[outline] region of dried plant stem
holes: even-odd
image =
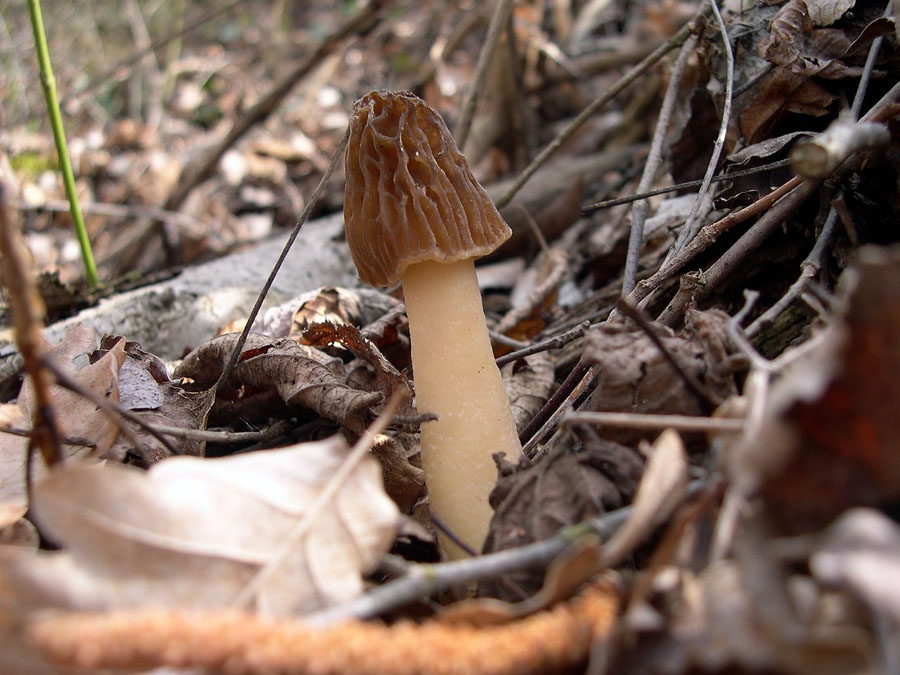
[[[705,298],[714,288],[718,287],[744,258],[759,247],[818,187],[821,180],[807,179],[801,181],[794,189],[765,214],[701,276],[701,280],[696,288],[688,287],[681,288],[659,317],[659,321],[667,325],[673,325],[678,322],[689,302]]]
[[[12,196],[9,184],[0,180],[0,251],[2,255],[4,283],[9,294],[16,342],[24,361],[25,371],[31,379],[34,392],[35,406],[33,411],[31,443],[36,445],[48,466],[62,460],[60,436],[56,423],[51,393],[52,375],[43,365],[45,345],[41,332],[44,316],[44,307],[36,287],[30,254],[26,249],[14,220],[10,201]],[[29,444],[29,458],[31,453],[31,444]]]
[[[478,57],[475,73],[462,106],[460,119],[454,134],[457,144],[460,148],[464,148],[470,130],[478,97],[483,90],[495,51],[503,31],[508,22],[512,6],[512,0],[495,0],[495,7],[490,22],[487,35]]]
[[[87,280],[92,287],[99,286],[99,279],[82,213],[79,206],[72,167],[67,148],[64,129],[56,89],[42,17],[39,0],[28,0],[28,2],[36,49],[41,75],[40,79],[46,102],[48,114],[57,150],[59,166],[61,172],[76,235],[80,247]]]
[[[822,229],[811,252],[801,264],[801,274],[788,290],[775,304],[748,326],[745,332],[750,338],[771,326],[778,317],[799,297],[805,292],[809,284],[821,269],[825,256],[826,250],[837,230],[838,214],[834,207],[831,208]]]
[[[626,316],[635,322],[638,326],[657,348],[666,361],[685,384],[688,389],[696,398],[700,405],[713,409],[722,402],[713,392],[696,377],[687,371],[658,335],[657,330],[643,311],[623,298],[617,305],[618,309]]]
[[[679,47],[698,29],[708,10],[706,7],[701,10],[671,38],[633,68],[613,85],[602,95],[596,99],[577,115],[538,155],[522,172],[513,183],[496,201],[497,208],[502,208],[509,204],[518,192],[547,160],[589,119],[672,50]]]
[[[309,615],[307,620],[313,625],[326,625],[353,619],[367,619],[375,617],[436,593],[449,586],[464,586],[475,582],[497,578],[516,570],[531,568],[546,568],[552,561],[577,540],[586,535],[595,535],[606,541],[626,522],[633,508],[628,506],[565,528],[551,538],[521,547],[483,555],[469,559],[429,565],[425,564],[410,566],[408,574],[401,578],[382,585],[355,599]]]
[[[696,46],[697,36],[692,34],[683,44],[672,68],[648,155],[636,192],[643,193],[648,191],[653,183],[662,161],[663,146],[670,124],[682,78],[689,58]],[[636,282],[638,262],[643,242],[644,225],[649,206],[647,200],[641,200],[634,205],[632,213],[632,222],[625,263],[622,296],[628,295],[634,287]]]
[[[718,164],[730,120],[734,79],[734,59],[727,30],[715,0],[709,0],[709,4],[723,39],[723,46],[726,57],[726,85],[724,97],[722,117],[719,130],[703,181],[688,217],[666,259],[670,259],[682,249],[697,233],[700,227],[700,221],[698,217],[702,205],[706,199],[712,179]]]
[[[743,420],[736,419],[703,417],[679,415],[625,413],[615,412],[575,412],[567,415],[560,420],[560,426],[569,426],[583,424],[611,427],[620,427],[634,429],[661,429],[670,428],[677,431],[694,432],[741,432],[744,428]]]
[[[584,321],[575,327],[556,335],[500,357],[496,359],[498,367],[525,357],[542,352],[560,348],[585,334],[590,327],[590,322]]]
[[[51,361],[45,358],[41,361],[47,370],[51,372],[59,385],[89,400],[95,405],[115,423],[132,444],[137,452],[141,446],[140,442],[131,429],[124,422],[123,418],[135,423],[159,441],[173,455],[177,455],[178,451],[170,442],[149,423],[139,415],[118,405],[117,403],[86,388]]]
[[[556,407],[552,409],[541,426],[531,437],[523,447],[523,453],[531,459],[532,463],[539,461],[540,457],[536,448],[551,432],[557,425],[559,419],[573,406],[575,402],[588,388],[599,375],[601,368],[600,364],[593,364],[586,369],[581,377],[564,398],[556,403]],[[554,401],[555,396],[550,399],[548,404]],[[543,408],[538,414],[544,413]]]
[[[783,185],[741,210],[734,212],[711,224],[704,227],[692,241],[657,272],[648,278],[639,282],[627,298],[628,302],[639,303],[676,274],[691,260],[709,247],[723,234],[736,225],[760,214],[770,208],[779,200],[801,184],[802,178],[794,177]]]
[[[599,210],[643,200],[647,198],[681,190],[699,187],[703,184],[703,179],[693,181],[689,181],[634,194],[630,196],[605,200],[583,206],[581,210],[583,216]],[[713,177],[712,182],[718,182],[761,173],[767,173],[775,169],[788,166],[790,162],[787,158],[748,169],[731,172]]]

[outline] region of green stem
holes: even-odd
[[[29,7],[41,77],[41,82],[45,97],[66,193],[70,206],[70,211],[83,258],[88,282],[93,287],[99,286],[99,279],[90,244],[76,192],[74,176],[67,148],[61,114],[56,91],[55,79],[52,70],[46,38],[44,30],[39,0],[28,0]]]

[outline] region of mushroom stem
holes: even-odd
[[[421,456],[432,511],[463,541],[476,550],[480,550],[486,537],[492,512],[487,498],[496,481],[496,468],[492,454],[503,451],[514,463],[521,455],[521,448],[500,373],[495,363],[482,307],[482,300],[472,259],[448,263],[427,261],[409,265],[401,276],[409,323],[417,407],[420,413],[431,412],[437,414],[439,420],[423,424],[421,435]],[[444,541],[450,557],[459,557],[462,552],[455,546]]]

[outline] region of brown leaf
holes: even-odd
[[[347,385],[317,358],[310,357],[309,351],[289,339],[274,342],[264,353],[242,360],[235,369],[234,377],[242,384],[264,389],[274,388],[282,400],[289,405],[302,406],[342,425],[353,432],[361,433],[372,416],[372,408],[383,401],[382,393],[357,390]]]
[[[707,414],[708,403],[699,398],[689,387],[646,334],[634,328],[608,324],[590,331],[584,353],[585,358],[602,366],[595,394],[591,400],[591,409],[597,411],[697,415]],[[688,312],[685,330],[677,334],[664,326],[653,324],[659,338],[684,371],[703,384],[708,392],[722,401],[737,391],[733,373],[739,364],[730,358],[733,349],[724,327],[728,316],[714,310],[703,312]],[[624,443],[631,443],[649,436],[644,432],[624,430],[604,430],[604,437]]]
[[[45,535],[64,547],[64,553],[5,552],[0,559],[0,583],[11,589],[17,601],[29,607],[46,606],[90,610],[143,607],[227,608],[262,568],[278,563],[253,595],[252,604],[264,614],[287,616],[353,597],[362,591],[361,574],[373,568],[392,543],[398,520],[397,509],[383,492],[378,465],[370,458],[356,466],[330,497],[325,493],[350,451],[341,437],[328,440],[219,459],[174,458],[157,464],[147,472],[120,465],[93,466],[70,465],[53,472],[36,487],[33,512]],[[296,544],[283,551],[297,533]]]
[[[566,437],[566,442],[557,444],[541,462],[500,477],[491,497],[495,512],[485,546],[485,552],[499,551],[546,539],[556,534],[561,528],[623,506],[630,501],[642,469],[642,461],[633,449],[607,441],[592,440],[583,447],[571,448],[571,437]],[[507,576],[529,596],[541,586],[543,572],[530,570]],[[517,599],[504,584],[489,581],[482,590],[495,597]]]
[[[900,250],[883,248],[861,248],[856,273],[845,278],[845,329],[836,328],[821,338],[818,351],[779,380],[772,392],[769,412],[771,421],[759,443],[757,454],[787,453],[780,466],[772,465],[764,471],[768,479],[763,492],[772,514],[793,529],[818,529],[848,507],[891,503],[900,499],[900,455],[896,451],[896,439],[900,437],[900,397],[895,376],[900,372],[900,315],[895,298],[900,297]]]
[[[96,362],[78,368],[75,361],[80,358],[86,360],[86,354],[93,351],[96,345],[96,337],[94,331],[76,323],[68,331],[60,343],[48,349],[47,357],[85,388],[97,395],[116,401],[118,397],[118,373],[125,357],[123,340]],[[94,443],[94,448],[74,445],[63,445],[63,451],[66,458],[101,455],[112,446],[119,434],[119,426],[86,398],[55,384],[51,389],[51,396],[60,433],[64,436],[81,438]],[[27,438],[0,433],[0,500],[9,514],[26,508],[25,465]],[[16,406],[23,412],[18,426],[30,428],[34,395],[30,380],[25,380]],[[41,457],[35,456],[33,465],[34,479],[42,477],[47,470]]]

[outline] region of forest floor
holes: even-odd
[[[900,223],[900,62],[896,2],[819,0],[713,5],[692,0],[552,2],[146,2],[44,3],[44,18],[76,185],[102,284],[88,287],[42,92],[26,2],[6,0],[0,13],[0,194],[6,375],[0,388],[0,661],[8,672],[434,673],[900,672]],[[91,320],[121,294],[146,285],[159,302],[132,311],[161,314],[162,282],[219,259],[225,277],[236,255],[293,232],[322,231],[345,208],[344,145],[366,110],[355,102],[372,90],[409,91],[438,113],[512,232],[477,268],[488,328],[524,453],[518,462],[498,457],[488,537],[456,547],[453,523],[430,510],[419,430],[437,420],[415,406],[409,323],[400,286],[378,290],[355,280],[345,237],[323,236],[303,264],[335,264],[274,309],[252,311],[254,296],[201,339],[143,348],[123,323],[115,335],[100,335]],[[38,330],[78,316],[57,345],[42,342]],[[459,481],[475,482],[475,466],[458,466]]]

